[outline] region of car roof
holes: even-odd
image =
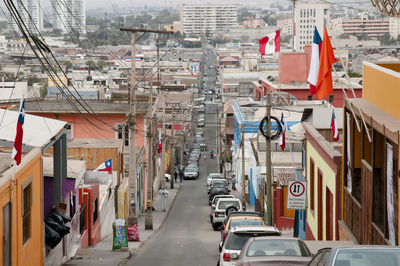
[[[230,213],[228,217],[239,216],[244,216],[242,215],[250,216],[261,217],[260,213],[259,212],[247,211],[234,211]]]
[[[289,240],[302,241],[301,239],[294,237],[275,236],[263,236],[259,237],[253,239],[258,241],[261,240],[268,240],[272,239],[283,240]]]
[[[228,181],[226,179],[220,178],[213,178],[212,181]]]
[[[242,233],[251,232],[275,232],[280,233],[280,231],[274,226],[235,226],[230,229],[231,232],[244,232]]]
[[[245,220],[249,219],[250,220],[257,220],[261,219],[262,221],[262,218],[257,216],[248,216],[244,215],[242,216],[234,216],[229,218],[229,220]]]
[[[215,195],[213,198],[213,199],[218,198],[236,198],[232,195]]]
[[[240,203],[240,199],[236,198],[223,198],[219,200],[218,203],[220,202],[227,201],[233,201],[231,200],[239,201]]]

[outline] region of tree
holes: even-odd
[[[96,65],[98,70],[101,72],[103,71],[103,70],[107,65],[105,61],[101,60],[99,60]]]
[[[94,61],[93,60],[90,60],[86,61],[86,63],[88,72],[88,76],[91,76],[91,70],[94,70],[96,65]]]
[[[67,73],[69,69],[70,69],[74,66],[73,65],[68,59],[66,62],[65,60],[63,64],[65,67],[65,72]]]

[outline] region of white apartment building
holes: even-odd
[[[51,0],[51,5],[53,13],[52,20],[53,28],[61,30],[63,34],[71,32],[73,30],[77,31],[81,35],[85,34],[86,32],[85,0]]]
[[[238,22],[238,6],[234,5],[219,5],[206,4],[202,5],[182,5],[180,9],[181,28],[181,32],[188,35],[200,35],[204,33],[209,34],[215,33],[216,31],[227,30],[225,29],[236,27]]]
[[[31,32],[36,33],[43,30],[43,12],[41,8],[42,2],[41,0],[13,0],[13,1],[21,16],[24,23]],[[13,18],[12,19],[9,13],[12,23],[13,29],[19,32],[19,29]]]
[[[325,21],[329,20],[330,14],[329,10],[330,8],[330,4],[324,3],[315,2],[311,3],[305,2],[297,2],[295,10],[295,47],[294,47],[296,51],[303,51],[306,44],[311,44],[313,40],[314,31],[314,27],[316,26],[322,38],[325,26]]]

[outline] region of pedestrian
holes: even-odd
[[[179,172],[180,180],[181,184],[182,183],[184,175],[181,169]]]
[[[232,190],[235,191],[236,189],[236,178],[234,173],[232,176]]]
[[[177,181],[178,173],[175,171],[174,176],[174,180],[176,184]]]

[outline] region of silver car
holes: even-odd
[[[188,168],[187,166],[184,172],[184,175],[185,179],[198,179],[198,170],[192,166],[188,166]]]

